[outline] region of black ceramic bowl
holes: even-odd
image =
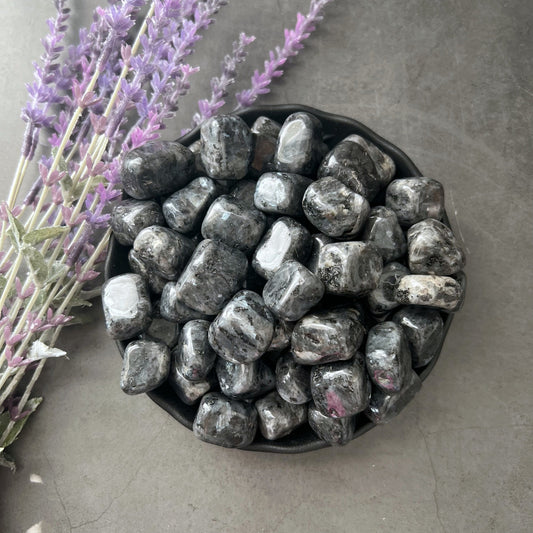
[[[423,175],[406,154],[397,147],[375,133],[365,125],[353,119],[328,113],[312,108],[300,105],[282,105],[278,106],[259,106],[250,108],[236,113],[250,126],[260,116],[267,116],[281,123],[292,113],[301,111],[311,113],[322,121],[325,142],[332,147],[350,134],[357,134],[371,141],[392,158],[396,166],[395,178],[408,177],[418,177]],[[318,438],[307,424],[288,436],[276,441],[268,441],[259,434],[251,445],[244,449],[254,451],[285,453],[302,453],[330,446]],[[147,394],[150,398],[183,425],[191,430],[197,406],[188,406],[181,402],[167,383]],[[105,270],[106,279],[129,271],[127,250],[112,237]],[[376,426],[363,414],[358,414],[356,420],[356,428],[354,439]],[[429,364],[416,370],[422,380],[426,378],[436,363],[442,347],[442,343],[436,355]],[[199,127],[178,140],[184,145],[188,145],[199,139]],[[453,314],[443,314],[444,322],[444,339],[452,321]],[[117,346],[122,357],[128,341],[118,341]]]

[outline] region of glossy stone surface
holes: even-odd
[[[297,112],[287,117],[283,124],[279,134],[278,139],[274,162],[275,169],[282,172],[288,172],[306,175],[310,175],[314,173],[318,165],[320,159],[320,155],[316,148],[321,142],[322,127],[320,121],[312,115],[302,112]]]
[[[332,445],[344,445],[353,439],[355,428],[355,417],[351,416],[342,418],[332,418],[323,414],[318,410],[312,401],[308,408],[308,421],[311,428],[319,438]]]
[[[293,260],[284,262],[267,282],[263,290],[263,296],[265,303],[275,316],[285,321],[295,321],[301,318],[313,307],[320,302],[324,293],[324,285],[318,277],[300,263]]]
[[[248,261],[243,253],[220,242],[206,239],[198,245],[185,269],[178,280],[176,288],[179,302],[196,311],[209,315],[217,314],[236,291],[241,287],[244,281],[248,265]]]
[[[275,377],[273,371],[261,361],[255,361],[247,364],[233,363],[218,357],[216,365],[216,372],[220,386],[221,391],[228,397],[234,399],[252,399],[260,396],[270,391],[275,388]]]
[[[122,371],[120,381],[120,386],[122,390],[128,394],[139,394],[151,391],[161,385],[166,380],[169,373],[170,365],[170,354],[168,346],[164,343],[145,340],[137,340],[129,343],[124,352]]]
[[[362,353],[357,353],[352,360],[313,366],[311,373],[311,393],[317,409],[323,414],[332,418],[342,418],[354,415],[364,410],[368,405],[371,389],[370,381],[365,369],[364,359]]]
[[[318,258],[320,254],[322,247],[327,244],[334,242],[334,239],[321,233],[317,233],[312,235],[312,248],[311,253],[307,261],[306,265],[308,269],[312,272],[316,274],[318,262]]]
[[[247,207],[246,204],[229,196],[225,195],[216,199],[211,205],[202,223],[201,231],[203,238],[216,240],[247,253],[251,252],[259,242],[266,228],[266,216],[254,207]]]
[[[401,225],[407,227],[427,218],[442,219],[444,212],[444,190],[442,184],[436,180],[424,177],[397,179],[391,182],[387,188],[386,193],[386,206],[395,212]]]
[[[313,181],[309,178],[297,174],[281,172],[266,172],[259,179],[255,190],[254,201],[256,207],[262,211],[273,214],[292,216],[303,216],[302,199],[307,188]]]
[[[172,282],[169,282],[164,286],[159,304],[159,311],[162,317],[168,320],[182,324],[194,319],[205,319],[209,318],[209,315],[195,310],[180,301],[180,293],[176,283]]]
[[[178,341],[179,333],[179,326],[177,322],[169,321],[163,318],[153,318],[149,326],[142,335],[142,339],[163,343],[171,349],[175,346]]]
[[[113,234],[119,243],[126,246],[131,246],[141,230],[149,226],[164,224],[164,218],[159,205],[154,201],[145,201],[128,199],[118,202],[113,208],[110,223]]]
[[[398,311],[392,316],[392,320],[401,326],[408,341],[410,349],[412,361],[412,368],[418,368],[424,366],[430,362],[436,354],[442,342],[444,334],[444,324],[440,313],[435,310],[412,307],[404,307]]]
[[[211,370],[214,366],[216,358],[216,354],[208,342],[208,330],[211,323],[205,320],[191,320],[183,325],[177,344],[172,351],[172,356],[176,367],[183,377],[191,381],[200,381],[205,380]]]
[[[180,400],[187,405],[193,405],[199,401],[204,395],[210,391],[213,385],[211,380],[207,379],[192,381],[183,376],[173,361],[168,380],[172,388]]]
[[[407,250],[407,243],[406,238],[399,224],[396,214],[393,210],[383,206],[376,206],[371,209],[363,233],[362,239],[367,242],[371,243],[376,247],[383,258],[384,264],[399,258],[405,254]]]
[[[227,180],[236,180],[244,178],[248,171],[252,155],[252,135],[250,129],[242,119],[234,115],[219,115],[209,119],[202,124],[200,132],[201,138],[201,160],[208,176],[214,179]]]
[[[370,401],[368,407],[365,411],[365,415],[369,417],[374,423],[379,424],[387,423],[393,418],[400,413],[403,408],[412,400],[423,384],[415,371],[411,371],[404,386],[400,392],[395,394],[387,394],[377,387],[373,387]]]
[[[219,193],[216,183],[211,179],[206,177],[199,177],[190,182],[188,185],[168,197],[164,202],[162,208],[166,222],[170,228],[180,233],[190,233],[198,229],[205,213],[210,205],[215,199]]]
[[[257,359],[267,351],[274,334],[274,318],[259,295],[251,291],[244,290],[237,293],[222,310],[209,327],[209,342],[217,354],[228,361],[236,363],[249,363]]]
[[[433,307],[448,311],[455,311],[461,306],[464,296],[464,288],[458,281],[451,277],[446,276],[426,275],[406,275],[400,281],[396,290],[396,301],[401,304],[408,305],[416,305]]]
[[[203,441],[229,448],[247,446],[254,440],[257,429],[257,411],[253,405],[235,400],[231,400],[218,393],[210,393],[205,395],[201,402],[193,424],[194,435]]]
[[[256,185],[256,181],[252,179],[244,179],[237,182],[227,182],[232,184],[227,193],[230,197],[242,203],[249,208],[254,208],[254,197]]]
[[[276,365],[276,388],[280,396],[286,401],[293,404],[304,404],[311,400],[310,377],[311,367],[302,365],[297,363],[293,355],[289,351],[279,358]]]
[[[277,319],[275,323],[274,334],[270,345],[267,351],[271,351],[278,352],[287,349],[290,345],[292,332],[294,327],[294,323],[284,321],[284,320]]]
[[[408,242],[408,253],[409,267],[412,273],[419,274],[451,275],[463,270],[466,260],[465,254],[451,229],[440,221],[433,219],[426,219],[410,227],[407,234]]]
[[[196,175],[205,176],[206,172],[202,162],[201,155],[201,140],[199,139],[188,146],[189,150],[193,153],[194,157]]]
[[[285,261],[294,260],[304,263],[309,255],[312,245],[312,239],[308,230],[298,222],[288,217],[282,217],[275,221],[267,232],[259,244],[253,256],[252,263],[253,268],[264,278],[270,279],[273,275]]]
[[[273,159],[276,151],[277,140],[281,125],[267,117],[258,117],[251,128],[254,142],[254,147],[252,161],[250,167],[252,174],[259,176],[271,168]]]
[[[264,135],[273,138],[277,138],[280,132],[281,128],[281,124],[274,120],[266,116],[259,116],[254,122],[251,127],[251,132],[258,135]]]
[[[383,262],[381,256],[372,244],[356,241],[333,243],[323,246],[318,257],[316,272],[324,284],[328,293],[347,296],[360,296],[376,288],[383,268]]]
[[[349,308],[343,308],[312,313],[306,316],[297,323],[294,328],[291,341],[293,354],[297,363],[309,365],[313,365],[342,360],[351,359],[355,355],[363,340],[366,331],[359,319],[359,315],[356,310]]]
[[[114,340],[127,340],[142,332],[150,325],[152,308],[146,283],[138,274],[129,273],[113,277],[105,282],[102,288],[102,304],[107,332]]]
[[[193,177],[195,170],[195,159],[193,153],[186,147],[176,142],[164,141],[153,141],[130,151],[125,154],[121,170],[121,181],[124,191],[133,198],[141,200],[148,199],[172,193],[186,185]]]
[[[335,178],[327,176],[317,180],[308,186],[302,201],[303,210],[308,220],[321,232],[331,237],[345,240],[356,236],[364,226],[370,211],[370,206],[367,200]]]
[[[174,280],[178,277],[194,250],[194,243],[188,238],[167,228],[159,226],[151,226],[144,229],[139,233],[134,242],[133,247],[138,257],[148,268],[153,270],[155,274],[169,280]]]
[[[409,269],[400,263],[392,262],[384,266],[381,276],[378,281],[377,287],[368,294],[368,305],[371,313],[377,316],[382,316],[399,305],[395,297],[396,290],[400,281],[403,276],[410,274]]]
[[[389,321],[374,325],[369,331],[366,344],[366,364],[369,375],[374,384],[388,394],[397,393],[403,388],[411,371],[411,357],[406,337],[401,327],[394,322]]]
[[[143,262],[133,248],[128,253],[128,262],[132,272],[140,275],[147,282],[148,286],[153,293],[157,295],[160,295],[168,281],[157,273]]]
[[[289,434],[307,420],[307,406],[288,403],[279,395],[276,390],[254,403],[257,410],[261,434],[268,440],[274,440],[279,439]]]

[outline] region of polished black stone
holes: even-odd
[[[254,203],[254,197],[257,181],[250,179],[244,179],[237,182],[230,182],[234,184],[229,190],[228,195],[232,198],[243,204],[248,208],[255,208]]]
[[[310,377],[311,367],[302,365],[297,363],[293,355],[288,351],[278,359],[276,366],[276,388],[280,396],[286,401],[293,404],[304,404],[311,400]]]
[[[297,174],[281,172],[268,172],[263,174],[259,179],[255,190],[254,201],[256,207],[264,212],[277,215],[297,216],[303,216],[302,199],[307,188],[313,181],[309,178]]]
[[[279,439],[289,434],[307,421],[307,405],[300,405],[288,403],[279,395],[277,391],[273,391],[262,399],[256,401],[255,406],[257,410],[261,434],[268,440],[274,440]]]
[[[277,319],[275,323],[274,335],[270,345],[267,351],[279,352],[289,348],[290,345],[292,332],[294,327],[294,323],[285,321],[283,320]]]
[[[457,310],[462,304],[464,296],[464,286],[454,278],[446,276],[426,275],[413,275],[405,275],[400,281],[396,290],[396,300],[399,304],[410,305],[428,306],[452,312]]]
[[[173,361],[169,375],[168,381],[175,393],[182,402],[187,405],[194,405],[207,393],[211,390],[215,381],[208,378],[201,380],[192,381],[183,376]]]
[[[266,116],[259,116],[254,122],[251,127],[251,132],[260,135],[264,135],[276,139],[279,134],[281,129],[281,125],[277,122]]]
[[[206,172],[202,162],[201,155],[201,140],[199,139],[188,146],[189,150],[194,154],[195,169],[197,176],[205,176]]]
[[[370,210],[370,213],[363,232],[362,240],[372,243],[376,247],[383,258],[384,264],[404,256],[407,250],[407,244],[405,236],[399,224],[396,214],[393,210],[383,206],[376,206]]]
[[[131,271],[142,276],[147,283],[150,289],[154,294],[159,295],[162,293],[165,286],[168,282],[168,280],[164,278],[157,273],[150,267],[145,264],[139,257],[133,248],[128,253],[128,261]]]
[[[194,319],[206,319],[210,318],[210,315],[197,311],[187,306],[187,305],[180,301],[180,293],[176,283],[172,282],[167,282],[162,291],[159,306],[159,311],[162,317],[168,320],[182,324]]]
[[[344,445],[353,439],[356,425],[354,416],[339,418],[332,418],[323,414],[318,410],[312,401],[308,408],[308,421],[311,428],[319,438],[332,445]]]
[[[379,317],[384,315],[399,305],[395,298],[396,290],[401,279],[404,275],[408,275],[410,272],[408,268],[401,264],[396,262],[391,262],[384,266],[381,276],[378,281],[377,287],[368,294],[368,305],[372,314]]]
[[[113,208],[110,221],[111,228],[116,239],[122,245],[131,246],[141,230],[149,226],[156,225],[162,225],[165,221],[159,204],[154,201],[147,201],[127,199],[119,202]]]
[[[334,239],[328,236],[321,233],[317,233],[312,235],[312,248],[311,253],[307,261],[306,265],[308,269],[312,272],[316,274],[317,270],[318,260],[322,247],[327,244],[334,242]]]
[[[258,176],[272,168],[272,162],[276,151],[277,139],[282,125],[266,117],[259,117],[254,123],[251,128],[254,142],[254,149],[250,168],[253,175]]]
[[[175,346],[178,341],[179,333],[179,326],[177,322],[167,320],[163,318],[156,317],[152,319],[151,323],[144,333],[141,334],[141,339],[145,340],[149,340],[157,342],[161,342],[171,349]]]
[[[274,389],[276,381],[273,371],[265,364],[261,361],[254,361],[247,364],[233,363],[225,360],[219,357],[216,364],[216,371],[221,391],[228,397],[234,399],[251,399],[259,397]]]

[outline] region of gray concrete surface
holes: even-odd
[[[16,474],[0,470],[0,532],[107,533],[164,531],[301,533],[358,532],[485,532],[524,533],[533,530],[532,370],[533,292],[532,138],[533,122],[532,10],[530,0],[377,0],[373,2],[338,0],[328,9],[325,21],[263,103],[299,102],[359,119],[404,149],[427,175],[443,181],[453,225],[467,245],[469,286],[466,304],[454,321],[438,365],[413,403],[395,420],[340,449],[327,449],[299,456],[252,454],[202,444],[146,397],[128,397],[119,390],[120,360],[97,309],[93,324],[64,332],[60,344],[71,356],[48,364],[37,389],[46,399],[12,450],[20,466]],[[52,2],[4,0],[0,63],[1,181],[4,192],[16,163],[23,125],[17,117],[25,98],[23,82],[31,79],[31,60],[40,54],[39,40]],[[237,32],[244,29],[258,37],[244,72],[245,76],[262,63],[266,50],[281,40],[283,26],[293,23],[295,10],[307,8],[307,0],[232,0],[192,57],[203,67],[192,97],[184,99],[180,116],[184,118],[167,135],[187,124],[197,98],[206,94],[208,79]],[[73,2],[76,24],[87,19],[92,2]]]

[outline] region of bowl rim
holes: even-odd
[[[353,130],[352,132],[370,140],[394,160],[397,169],[403,177],[423,177],[423,175],[410,158],[398,147],[376,133],[363,123],[351,118],[327,112],[301,104],[283,104],[254,106],[233,112],[250,125],[260,116],[266,116],[282,123],[286,117],[295,112],[307,112],[320,119],[326,131],[333,132],[330,136],[335,144],[347,136],[346,130]],[[188,406],[182,403],[167,383],[145,394],[187,429],[192,430],[192,422],[184,415],[196,410],[197,406]],[[291,454],[304,453],[332,446],[321,440],[315,434],[314,438],[303,443],[291,444],[290,440],[270,441],[255,441],[250,445],[238,450]],[[436,365],[453,318],[453,313],[441,313],[444,321],[443,335],[435,355],[428,365],[415,370],[423,382]],[[121,253],[122,246],[111,236],[104,271],[105,281],[115,276],[117,254]],[[357,424],[352,440],[359,437],[377,425],[361,413],[356,417],[364,423]],[[198,140],[200,136],[200,125],[176,141],[187,146]],[[118,340],[116,344],[122,358],[127,342]],[[450,224],[445,210],[443,222]]]

